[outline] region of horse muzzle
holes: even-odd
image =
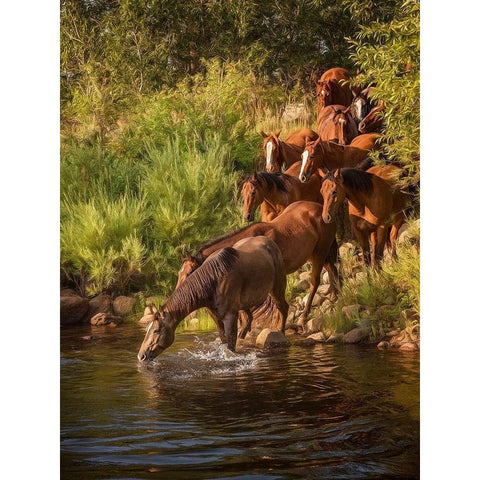
[[[327,213],[328,214],[323,214],[322,216],[324,223],[328,224],[332,223],[333,219],[331,215]]]

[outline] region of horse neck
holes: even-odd
[[[283,141],[279,141],[279,162],[281,166],[284,165],[288,168],[294,163],[300,160],[301,158],[302,149],[301,149],[296,146]]]
[[[173,293],[167,300],[162,310],[169,313],[174,324],[175,329],[183,319],[192,312],[200,308],[207,307],[209,304],[209,296],[203,292],[189,290],[189,276]]]
[[[342,189],[344,189],[347,200],[355,207],[360,210],[364,209],[365,207],[369,208],[371,207],[370,203],[370,197],[363,192],[361,192],[353,188],[343,185]]]
[[[200,249],[197,254],[198,255],[202,256],[202,261],[203,261],[215,252],[223,248],[233,246],[237,242],[242,239],[250,236],[254,236],[253,233],[256,233],[260,227],[260,223],[255,223],[257,224],[250,225],[235,232],[229,235],[222,237],[208,245]]]
[[[263,202],[264,202],[276,211],[275,205],[280,205],[284,206],[288,201],[290,186],[288,180],[285,184],[286,184],[287,192],[280,191],[276,186],[271,187],[271,188],[267,185],[262,185]]]
[[[324,165],[320,165],[320,161],[317,162],[319,167],[325,166],[327,169],[331,170],[344,167],[354,167],[364,158],[365,150],[354,147],[338,145],[332,142],[321,142],[318,147],[323,155]]]

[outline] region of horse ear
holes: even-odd
[[[350,105],[345,109],[344,109],[342,113],[344,114],[348,114],[350,111],[351,105]]]
[[[260,131],[260,135],[264,138],[267,138],[268,136],[264,131]]]
[[[281,133],[281,129],[280,131],[277,131],[279,132],[274,135],[278,138],[276,139],[278,139]]]
[[[340,169],[336,169],[333,176],[339,182],[337,183],[343,184],[343,178]]]
[[[326,168],[322,167],[320,167],[319,169],[318,167],[318,172],[319,176],[323,179],[328,174],[328,170]]]

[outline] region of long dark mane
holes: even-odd
[[[364,171],[352,168],[343,168],[339,170],[341,175],[343,179],[344,185],[353,190],[361,192],[368,193],[372,192],[374,187],[372,180],[373,174]]]
[[[257,172],[245,180],[250,182],[257,187],[261,187],[262,183],[266,184],[268,189],[276,188],[281,191],[286,193],[288,192],[286,186],[285,182],[288,181],[288,176],[280,172],[271,173],[263,172]]]
[[[178,311],[183,311],[191,307],[195,308],[200,300],[213,294],[218,284],[218,282],[235,264],[238,258],[238,253],[233,247],[226,247],[210,257],[197,269],[189,275],[186,279],[173,293],[168,299],[164,305],[163,310],[171,312]]]
[[[368,193],[372,192],[374,187],[372,180],[372,174],[364,171],[352,168],[342,168],[338,170],[342,177],[345,186],[353,190],[361,192]],[[324,180],[329,180],[336,181],[334,174],[336,170],[334,171],[330,171],[324,178]]]
[[[252,228],[252,226],[257,224],[251,224],[224,235],[216,238],[206,243],[199,247],[195,254],[191,257],[199,264],[203,263],[205,259],[205,254],[204,256],[203,251],[216,244],[224,241],[243,232],[248,229]]]

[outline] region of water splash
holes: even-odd
[[[229,375],[233,375],[248,370],[257,368],[262,359],[257,351],[232,352],[218,338],[213,341],[204,341],[195,336],[193,347],[179,349],[178,353],[158,358],[155,362],[156,368],[160,370],[162,375],[170,378],[183,379],[195,377]]]

